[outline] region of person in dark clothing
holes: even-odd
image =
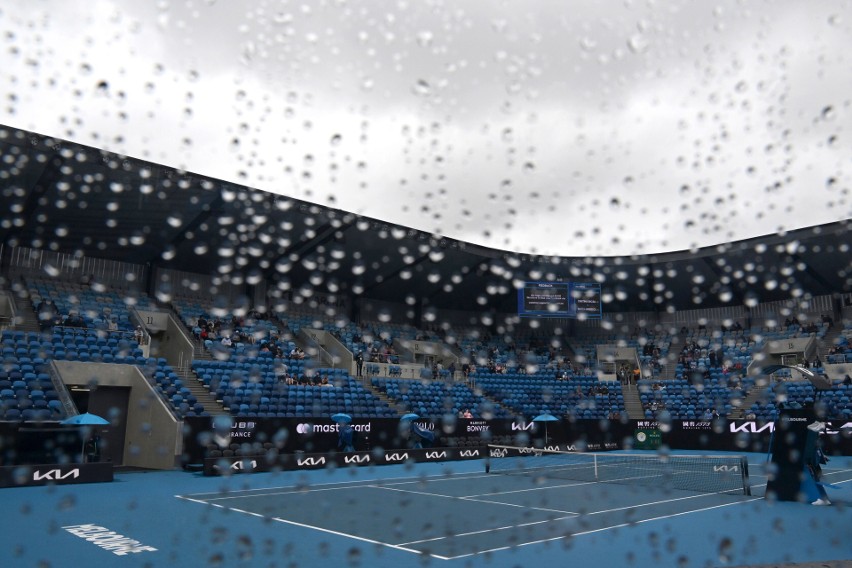
[[[356,376],[361,377],[363,372],[364,359],[362,354],[359,350],[355,357],[356,369]]]
[[[89,463],[95,463],[100,461],[100,450],[99,443],[100,439],[98,435],[93,435],[86,441],[84,450],[86,462]]]

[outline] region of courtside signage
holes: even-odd
[[[28,465],[14,466],[0,466],[0,487],[13,487],[105,482],[113,482],[113,467],[111,463],[104,462],[102,463]]]
[[[80,474],[79,468],[76,468],[65,471],[58,469],[38,470],[33,471],[33,481],[59,481],[69,479],[75,479],[79,478]]]
[[[154,547],[142,544],[140,541],[130,538],[112,531],[105,527],[89,524],[84,524],[80,525],[71,525],[62,527],[63,529],[76,536],[84,539],[107,551],[119,556],[144,552],[149,552],[158,551]]]

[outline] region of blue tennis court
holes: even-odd
[[[508,476],[470,472],[456,475],[330,483],[306,487],[276,487],[260,490],[246,490],[223,495],[217,493],[180,496],[188,500],[296,526],[312,528],[321,532],[444,560],[451,560],[500,551],[517,546],[528,546],[573,537],[614,530],[626,526],[694,514],[715,509],[740,506],[759,498],[620,485],[607,485],[590,482],[569,482],[514,475]]]
[[[602,567],[635,565],[724,566],[851,559],[847,509],[852,500],[852,459],[835,457],[825,471],[834,506],[818,507],[792,502],[770,502],[762,498],[764,456],[750,455],[752,495],[734,495],[617,484],[570,481],[528,476],[485,474],[482,461],[239,475],[227,478],[206,477],[184,472],[118,473],[115,483],[6,489],[1,492],[5,516],[0,542],[10,554],[3,566],[81,566],[95,563],[134,566],[423,566],[525,566],[580,560]],[[129,543],[138,548],[119,556],[109,543]]]

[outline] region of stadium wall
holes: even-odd
[[[55,364],[65,385],[89,387],[93,385],[108,387],[127,387],[130,392],[126,419],[114,418],[114,422],[125,429],[125,446],[123,450],[123,465],[155,469],[173,469],[182,447],[182,437],[180,431],[180,424],[165,404],[162,398],[155,392],[138,367],[133,365],[89,363],[56,360]]]

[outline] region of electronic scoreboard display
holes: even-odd
[[[518,307],[519,315],[523,317],[545,317],[578,318],[588,319],[601,317],[600,285],[596,283],[556,282],[526,282],[518,291]]]

